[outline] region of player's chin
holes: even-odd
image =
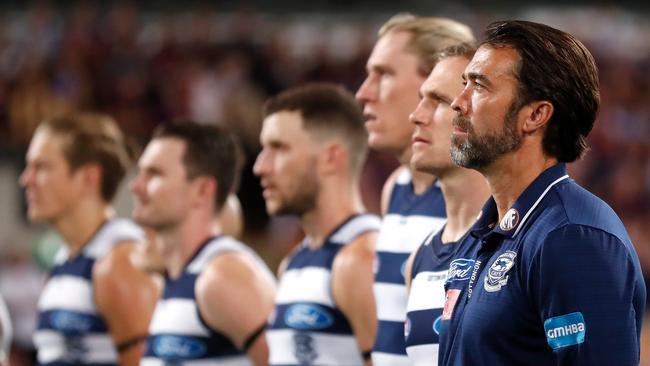
[[[132,213],[132,219],[138,224],[142,226],[148,227],[152,227],[152,221],[151,217],[144,212],[144,210],[140,208],[135,207]]]
[[[36,223],[40,223],[47,222],[49,217],[48,216],[43,210],[34,207],[30,207],[27,212],[27,216],[30,222]]]
[[[416,171],[430,174],[432,169],[433,169],[433,166],[427,162],[422,158],[416,158],[416,156],[413,156],[410,163],[411,167]]]
[[[371,149],[382,152],[386,152],[394,150],[389,137],[381,133],[377,132],[371,133],[370,132],[368,136],[368,145]]]
[[[266,211],[269,216],[274,216],[279,214],[280,208],[276,200],[270,199],[266,199],[265,201]]]

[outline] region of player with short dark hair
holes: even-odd
[[[159,127],[140,158],[138,174],[130,185],[136,200],[133,215],[136,222],[155,231],[157,250],[165,262],[165,289],[158,302],[150,325],[146,351],[140,365],[160,365],[170,363],[200,363],[206,365],[267,365],[268,353],[264,333],[267,317],[272,309],[275,292],[274,278],[260,258],[249,248],[229,236],[223,235],[218,216],[228,196],[233,190],[240,174],[241,160],[238,145],[232,134],[218,128],[189,121],[181,121]]]
[[[361,112],[353,96],[341,87],[325,83],[314,83],[288,90],[270,99],[265,106],[263,126],[260,137],[262,148],[254,167],[254,173],[260,177],[267,211],[270,215],[289,214],[299,216],[306,238],[280,265],[280,280],[275,310],[267,332],[271,365],[361,365],[370,363],[370,351],[376,334],[376,321],[374,300],[372,295],[374,247],[379,220],[376,216],[365,214],[359,190],[360,175],[366,152],[367,137]]]

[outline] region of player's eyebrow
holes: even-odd
[[[373,64],[367,66],[367,72],[372,72],[370,71],[376,72],[380,74],[394,74],[394,69],[391,67],[387,65],[383,64]]]
[[[451,104],[453,98],[452,98],[437,91],[433,89],[429,90],[428,89],[425,93],[427,98],[432,99],[436,101],[441,102],[448,104]]]

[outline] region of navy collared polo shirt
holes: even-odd
[[[441,322],[441,339],[439,365],[449,366],[554,365],[599,365],[614,366],[639,365],[639,338],[646,298],[646,291],[637,254],[621,221],[607,204],[579,186],[567,176],[564,164],[558,164],[543,172],[522,194],[499,222],[497,209],[493,197],[486,203],[477,222],[461,245],[451,265],[446,285],[447,299]]]

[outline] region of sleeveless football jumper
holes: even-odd
[[[423,194],[417,194],[413,191],[412,176],[408,169],[401,168],[392,191],[387,212],[383,220],[376,247],[377,255],[377,266],[375,276],[374,293],[377,307],[378,331],[372,354],[373,366],[392,366],[409,365],[404,338],[404,325],[406,318],[407,294],[404,275],[406,262],[410,254],[415,251],[430,233],[438,231],[446,221],[444,198],[436,181]]]
[[[220,236],[209,239],[204,243],[190,260],[179,277],[175,279],[165,276],[165,289],[156,306],[150,326],[145,354],[140,364],[144,366],[183,365],[189,366],[196,365],[212,365],[229,366],[252,365],[245,353],[237,348],[227,336],[209,327],[200,314],[195,295],[195,284],[198,277],[206,266],[216,257],[224,253],[239,252],[251,256],[262,269],[269,270],[262,261],[250,248],[228,236]]]
[[[90,240],[76,257],[70,259],[67,247],[61,248],[55,257],[55,263],[38,302],[38,323],[34,338],[39,365],[116,365],[118,361],[118,354],[103,317],[98,312],[94,299],[94,292],[92,280],[92,272],[95,262],[103,257],[118,243],[124,241],[144,241],[144,232],[128,219],[117,218],[106,222]]]
[[[331,287],[331,274],[332,264],[338,252],[346,245],[362,234],[379,229],[380,219],[373,215],[364,214],[351,217],[331,233],[320,248],[314,250],[310,249],[307,238],[289,260],[287,268],[280,280],[274,313],[271,317],[267,331],[267,340],[270,352],[270,364],[275,366],[288,365],[362,365],[361,354],[349,323],[345,316],[337,307],[332,296]]]

